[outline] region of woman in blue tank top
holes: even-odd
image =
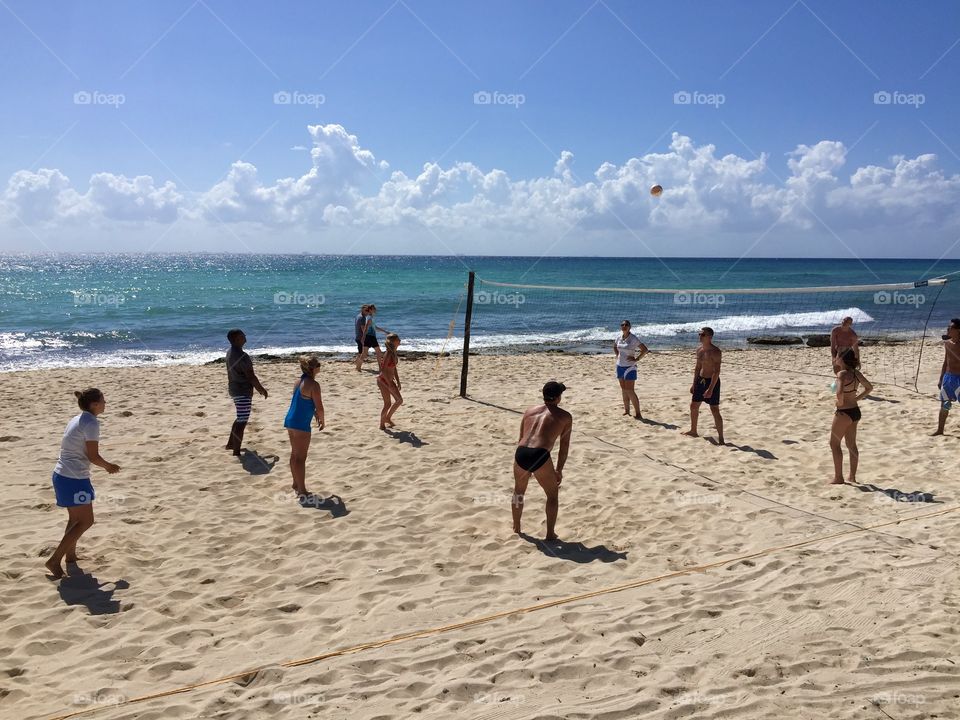
[[[313,356],[301,356],[300,363],[302,374],[294,388],[289,409],[284,422],[284,427],[288,430],[291,446],[290,467],[293,480],[292,488],[300,496],[310,495],[305,486],[305,465],[311,438],[311,421],[315,416],[320,430],[324,428],[324,411],[321,394],[321,389],[315,378],[319,365],[319,359]]]

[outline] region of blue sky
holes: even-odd
[[[330,182],[357,188],[351,199],[311,189],[296,201],[313,203],[307,212],[237,213],[241,238],[257,238],[257,228],[289,239],[289,250],[300,249],[302,236],[343,238],[365,224],[383,224],[383,205],[359,207],[396,171],[412,181],[430,161],[445,169],[466,162],[485,173],[501,169],[512,183],[555,177],[560,151],[572,151],[572,184],[590,183],[604,161],[623,168],[630,159],[669,151],[673,134],[748,162],[765,153],[764,167],[754,179],[775,189],[788,187],[788,152],[825,141],[842,142],[843,163],[832,170],[841,189],[858,167],[895,167],[894,156],[936,155],[936,171],[949,180],[960,173],[960,128],[955,78],[960,76],[960,3],[929,3],[785,1],[644,3],[616,1],[454,3],[430,1],[232,3],[214,0],[82,5],[5,1],[0,6],[0,82],[7,112],[0,116],[0,188],[17,173],[55,169],[58,177],[18,175],[16,191],[8,186],[0,248],[56,241],[55,249],[71,249],[71,231],[82,249],[112,248],[110,236],[166,233],[158,249],[176,249],[182,235],[222,242],[223,212],[203,218],[204,197],[240,159],[256,168],[257,182],[268,189],[280,178],[299,178],[311,169],[311,140],[307,125],[340,126],[377,159],[358,174],[314,163]],[[691,193],[706,192],[692,177],[686,193],[665,185],[664,203],[675,202],[673,216],[640,220],[620,205],[617,222],[599,222],[606,205],[598,200],[581,214],[571,193],[549,201],[571,209],[568,222],[584,222],[571,235],[596,232],[601,247],[624,248],[615,227],[648,240],[664,233],[694,231],[678,220]],[[799,202],[821,218],[787,224],[771,233],[775,239],[809,232],[827,245],[850,234],[851,252],[860,252],[854,218],[870,216],[872,194],[841,220],[832,220],[811,205],[835,208],[839,199],[810,193]],[[922,179],[943,208],[912,221],[925,238],[938,228],[925,253],[936,257],[957,237],[955,183],[937,181],[928,162]],[[110,190],[125,196],[172,183],[179,198],[167,203],[168,214],[137,218],[88,193],[94,173],[110,173]],[[736,254],[750,246],[772,215],[745,220],[740,204],[723,218],[695,223],[698,233],[716,232]],[[451,205],[469,200],[477,186],[459,176],[459,187],[435,198],[434,234],[448,232],[452,251],[461,252]],[[428,224],[426,201],[407,201],[403,224],[394,219],[395,235],[418,235],[411,224]],[[516,226],[478,232],[469,238],[499,252],[495,237],[530,231],[518,217]],[[521,105],[476,105],[473,94],[484,91],[523,95]],[[277,105],[273,96],[281,90],[324,97],[321,105]],[[120,179],[150,176],[149,189],[119,190]],[[334,229],[320,205],[346,208]],[[692,93],[711,104],[676,104],[675,94]],[[250,201],[232,187],[220,190],[234,205]],[[75,93],[102,93],[93,104],[76,104]],[[874,103],[879,91],[894,93],[891,104]],[[528,187],[508,205],[530,204]],[[37,182],[56,195],[40,199]],[[122,105],[109,104],[108,95],[123,96]],[[49,212],[36,210],[40,201],[53,203]],[[778,254],[776,242],[761,254]],[[25,202],[24,184],[35,194]]]

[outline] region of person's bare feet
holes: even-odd
[[[514,525],[513,528],[513,532],[516,534],[522,534],[521,530],[519,525]]]
[[[831,484],[845,484],[845,481],[841,478],[842,479],[838,479],[834,478],[830,483]]]
[[[639,411],[634,415],[635,419],[639,419],[642,420],[643,418],[642,414]]]
[[[630,411],[629,410],[625,410],[623,413],[624,416],[628,416],[630,413]]]
[[[719,441],[719,445],[723,446],[726,445],[726,444],[722,435],[720,435],[718,439]]]
[[[555,541],[559,539],[556,533],[550,533],[545,536],[544,540],[547,541]]]
[[[395,424],[391,421],[387,421],[386,420],[385,425],[392,428],[393,427],[395,427]]]
[[[691,430],[690,430],[680,433],[685,436],[692,437],[699,437],[698,433]]]
[[[45,564],[45,566],[54,579],[59,579],[65,576],[63,569],[59,563],[55,563],[52,557]]]
[[[78,562],[78,558],[76,554],[73,554],[65,556],[65,562],[69,564],[75,564]]]
[[[381,424],[379,427],[380,430],[385,431],[386,431],[386,427],[385,424]]]
[[[933,433],[932,433],[931,437],[941,436],[945,434],[943,430],[938,430]]]

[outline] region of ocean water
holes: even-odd
[[[476,285],[472,350],[573,348],[610,339],[623,316],[632,319],[636,333],[656,344],[671,345],[693,342],[700,325],[709,324],[729,342],[741,342],[750,335],[827,331],[843,315],[853,316],[861,333],[919,335],[928,321],[937,338],[948,319],[960,315],[960,282],[876,298],[876,292],[738,295],[710,294],[710,289],[851,285],[912,282],[960,271],[960,260],[872,260],[577,258],[267,255],[0,255],[0,370],[74,366],[106,366],[201,363],[223,355],[227,329],[240,326],[247,333],[250,352],[280,353],[307,350],[349,354],[354,351],[353,320],[363,302],[378,304],[377,324],[401,335],[404,349],[432,352],[461,349],[468,269],[482,279],[509,283],[705,291],[694,295],[568,292]]]

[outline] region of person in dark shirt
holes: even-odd
[[[228,381],[228,391],[235,404],[236,418],[232,427],[226,449],[232,451],[234,456],[240,456],[244,432],[251,413],[254,388],[265,400],[269,393],[262,385],[254,372],[252,360],[243,348],[247,338],[241,329],[232,329],[226,334],[231,346],[226,355],[226,362]]]

